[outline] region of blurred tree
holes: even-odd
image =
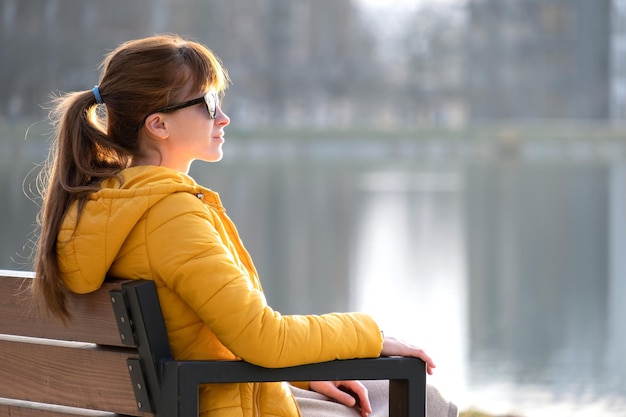
[[[596,0],[592,2],[585,0],[472,0],[469,9],[470,23],[468,35],[468,98],[471,108],[471,118],[475,120],[512,119],[608,119],[610,96],[610,47],[612,35],[611,20],[612,0]]]
[[[407,117],[412,117],[414,123],[420,126],[446,126],[463,124],[467,117],[467,108],[464,95],[465,81],[463,70],[464,46],[467,23],[464,9],[455,4],[444,6],[427,6],[420,8],[409,18],[402,40],[402,47],[406,61],[406,71],[398,82],[398,93],[406,107],[404,112]]]
[[[173,32],[196,39],[208,45],[223,59],[234,80],[232,99],[229,108],[241,126],[271,125],[277,123],[319,125],[334,120],[340,104],[357,99],[364,84],[370,88],[377,71],[369,53],[372,43],[363,27],[359,26],[357,11],[350,0],[290,2],[285,0],[233,0],[228,2],[199,0],[139,0],[132,2],[113,0],[106,3],[77,0],[32,0],[26,3],[15,0],[0,0],[0,10],[3,29],[0,34],[0,83],[4,93],[0,99],[0,115],[41,116],[42,110],[39,106],[47,102],[50,92],[87,89],[97,82],[97,66],[106,52],[125,40],[160,32]],[[345,123],[350,119],[350,114],[344,114]]]
[[[8,23],[0,33],[0,85],[3,92],[0,102],[0,115],[9,115],[15,117],[35,116],[40,117],[43,111],[41,107],[47,103],[52,92],[86,89],[97,82],[96,68],[105,53],[120,42],[141,32],[149,22],[142,10],[140,2],[128,2],[121,0],[112,0],[105,5],[97,2],[77,0],[31,0],[27,2],[15,0],[2,0],[0,4],[1,20]]]

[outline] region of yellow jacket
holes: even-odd
[[[123,184],[114,179],[105,180],[100,190],[90,196],[76,224],[77,206],[73,206],[64,220],[57,242],[58,256],[64,282],[72,292],[85,293],[99,289],[107,274],[132,279],[151,279],[155,281],[173,356],[178,359],[230,360],[239,358],[264,367],[282,367],[338,359],[378,357],[382,347],[382,338],[378,326],[368,315],[357,313],[337,313],[314,316],[282,315],[268,306],[255,268],[217,194],[199,185],[189,176],[167,168],[152,166],[128,168],[122,172]],[[204,417],[299,416],[299,410],[286,383],[244,383],[201,386],[200,409]]]

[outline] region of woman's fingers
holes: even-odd
[[[368,392],[364,385],[357,381],[310,381],[310,389],[319,393],[323,394],[340,403],[349,407],[356,407],[360,408],[362,416],[365,417],[372,412]]]
[[[339,381],[339,389],[345,392],[353,397],[355,401],[354,406],[359,407],[361,411],[362,416],[365,417],[372,412],[371,405],[369,398],[369,394],[366,387],[362,383],[358,381]]]
[[[433,370],[436,366],[432,358],[421,349],[397,338],[385,336],[383,343],[383,347],[381,352],[381,356],[394,356],[413,357],[421,359],[427,364],[427,372],[432,375]]]

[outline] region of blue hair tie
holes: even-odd
[[[98,85],[95,85],[92,90],[93,93],[96,99],[97,104],[104,104],[104,103],[101,96]]]

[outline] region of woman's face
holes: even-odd
[[[196,104],[170,112],[162,113],[164,122],[167,126],[169,136],[163,142],[161,153],[162,160],[161,165],[176,169],[182,172],[188,172],[192,162],[197,159],[210,162],[216,162],[222,159],[223,155],[222,146],[224,142],[224,129],[230,122],[229,117],[219,108],[219,104],[215,101],[215,119],[208,111],[213,110],[204,100]]]

